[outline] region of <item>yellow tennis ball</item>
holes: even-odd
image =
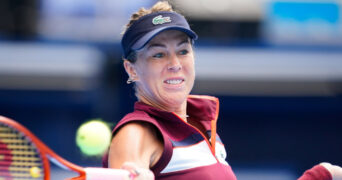
[[[31,167],[30,170],[30,174],[32,177],[33,178],[37,178],[41,176],[41,169],[39,167],[33,166],[35,167]]]
[[[104,122],[100,120],[92,120],[83,124],[78,128],[76,136],[76,143],[77,145],[80,149],[82,153],[86,155],[91,156],[103,155],[106,150],[108,149],[111,139],[111,131],[108,125]]]

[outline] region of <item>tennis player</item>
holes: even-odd
[[[216,131],[216,125],[219,109],[219,103],[217,98],[209,96],[190,95],[195,80],[194,55],[193,44],[197,37],[196,33],[190,29],[188,22],[181,14],[174,12],[171,6],[166,2],[158,2],[150,9],[142,8],[131,16],[122,37],[121,43],[123,50],[123,65],[129,77],[127,83],[133,83],[136,95],[138,100],[135,104],[133,112],[126,115],[117,125],[114,129],[112,142],[108,154],[104,158],[104,167],[126,169],[137,175],[135,179],[141,179],[186,180],[190,179],[203,180],[215,180],[219,179],[236,180],[236,177],[226,159],[226,150]],[[331,180],[332,176],[325,166],[319,165],[303,174],[302,180],[310,180],[312,172],[318,172],[331,178],[318,180]]]
[[[135,91],[138,100],[135,104],[133,112],[128,114],[118,123],[113,132],[113,137],[108,156],[103,164],[111,168],[122,168],[137,172],[145,178],[154,177],[158,179],[193,179],[202,180],[219,179],[236,180],[235,175],[226,160],[226,152],[223,144],[216,132],[216,125],[219,109],[218,99],[214,97],[189,95],[193,87],[195,78],[193,43],[197,38],[196,33],[191,30],[187,21],[182,15],[175,12],[167,2],[158,2],[150,9],[141,9],[132,15],[123,35],[121,43],[124,53],[123,65],[129,77],[127,83],[134,83]]]

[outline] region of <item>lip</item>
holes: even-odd
[[[167,83],[167,81],[178,80],[182,80],[180,81],[184,82],[184,78],[180,77],[171,77],[173,78],[168,78],[164,80],[164,83]]]
[[[168,78],[163,81],[166,86],[170,88],[179,88],[183,86],[185,79],[181,77],[171,77],[173,78]],[[180,83],[176,84],[171,84],[167,82],[169,81],[181,81]]]

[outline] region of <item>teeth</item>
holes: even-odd
[[[181,80],[167,80],[166,82],[169,84],[179,84],[183,81]]]

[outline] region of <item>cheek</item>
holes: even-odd
[[[193,60],[189,60],[185,65],[186,73],[191,76],[195,76],[195,68],[194,61]]]
[[[161,69],[163,68],[155,64],[146,64],[145,66],[141,66],[139,69],[138,74],[141,80],[146,82],[151,81],[158,79],[158,77],[160,77],[162,73]]]

